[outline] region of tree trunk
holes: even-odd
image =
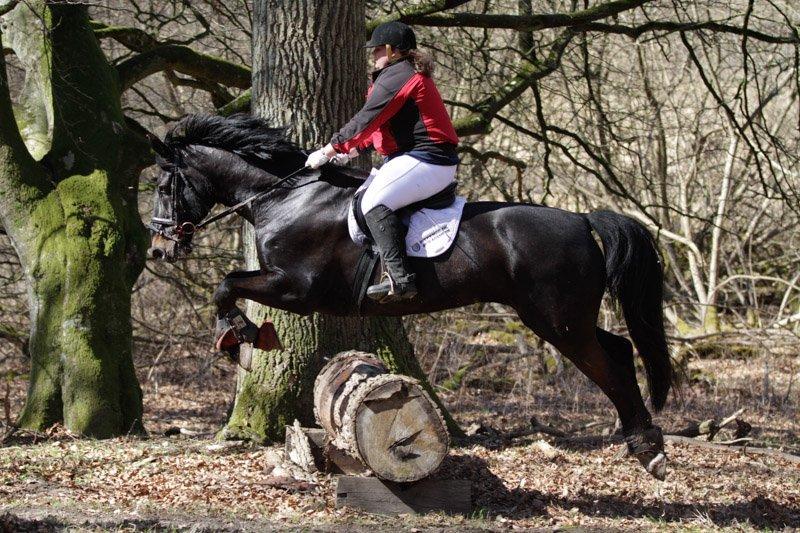
[[[116,72],[107,62],[91,30],[85,6],[27,2],[14,9],[34,11],[19,18],[12,17],[7,29],[12,45],[37,46],[36,40],[12,38],[19,31],[37,35],[49,69],[44,74],[39,63],[28,75],[49,77],[38,85],[40,102],[52,110],[49,142],[43,141],[41,127],[34,144],[39,149],[45,145],[49,151],[41,163],[33,158],[24,143],[12,112],[4,61],[0,59],[0,217],[18,253],[27,280],[31,320],[30,350],[32,365],[27,401],[18,423],[22,427],[41,430],[61,422],[73,433],[103,438],[143,430],[141,392],[133,369],[130,300],[132,286],[144,266],[146,236],[137,213],[136,188],[142,153],[148,151],[127,129],[120,106]],[[40,25],[36,30],[13,23],[22,19]],[[23,109],[16,121],[24,123]]]
[[[287,125],[295,142],[309,148],[322,145],[362,106],[366,88],[365,13],[363,0],[340,2],[334,0],[279,2],[275,0],[258,0],[254,6],[253,57],[253,111],[275,125]],[[252,372],[240,377],[234,410],[221,436],[262,441],[283,439],[285,426],[297,419],[306,426],[313,422],[312,394],[314,380],[326,358],[350,348],[377,354],[391,371],[417,377],[435,399],[434,394],[420,368],[399,318],[376,318],[364,319],[316,314],[306,317],[263,307],[248,301],[247,315],[258,324],[267,315],[273,320],[286,351],[255,352]],[[245,240],[248,269],[258,268],[251,234]],[[459,430],[445,410],[451,432]]]

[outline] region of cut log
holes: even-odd
[[[338,479],[336,493],[336,507],[340,508],[345,506],[373,513],[393,515],[442,511],[451,514],[469,514],[471,510],[471,482],[467,480],[434,480],[430,479],[407,484],[400,484],[373,478],[343,476]]]
[[[315,414],[318,422],[326,431],[333,445],[359,460],[379,478],[399,482],[415,481],[427,476],[438,468],[448,451],[449,437],[440,411],[417,380],[401,375],[389,374],[384,365],[371,354],[360,352],[345,352],[338,355],[327,364],[317,378],[314,389]]]

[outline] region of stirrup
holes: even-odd
[[[379,284],[369,286],[366,293],[368,297],[381,303],[396,301],[414,298],[417,294],[414,274],[410,274],[406,276],[406,281],[397,283],[387,271],[383,271]]]

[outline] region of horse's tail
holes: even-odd
[[[677,382],[666,342],[663,320],[663,270],[654,239],[648,230],[640,223],[629,217],[609,211],[596,211],[586,215],[587,220],[602,241],[606,260],[607,286],[611,295],[620,303],[632,339],[644,363],[653,408],[659,412],[665,404],[669,390]]]

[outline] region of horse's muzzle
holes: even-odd
[[[148,258],[158,261],[164,260],[168,262],[172,262],[176,259],[177,253],[177,242],[166,239],[159,234],[153,236],[150,247],[147,252]]]
[[[161,248],[155,247],[150,247],[147,252],[149,259],[159,260],[164,259],[166,255],[166,251]]]

